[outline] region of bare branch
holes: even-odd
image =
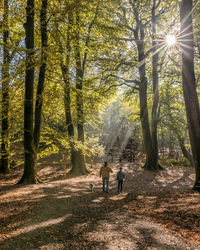
[[[156,10],[159,6],[161,2],[161,0],[159,0],[157,4],[156,3],[155,8]]]
[[[119,87],[124,85],[133,88],[131,89],[139,90],[139,88],[135,87],[130,85],[125,82],[118,84],[114,84],[108,87],[107,90],[105,90],[98,93],[103,94],[107,92],[112,88],[115,87]]]
[[[107,77],[107,78],[110,77],[116,78],[122,80],[127,83],[133,83],[137,85],[141,84],[139,83],[141,82],[135,79],[131,79],[129,80],[122,77],[116,76],[118,75],[109,74]]]
[[[83,62],[82,65],[82,69],[84,73],[84,71],[87,58],[88,47],[90,39],[90,34],[93,26],[98,14],[99,6],[99,2],[98,5],[97,5],[95,14],[88,28],[88,33],[85,44],[86,50],[84,54]]]

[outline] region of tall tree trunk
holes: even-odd
[[[24,172],[22,177],[19,183],[37,183],[37,175],[35,167],[35,153],[33,135],[33,102],[34,80],[34,0],[27,0],[26,15],[25,31],[26,35],[25,41],[26,43],[26,61],[25,84],[25,89],[24,112],[24,149],[25,153]]]
[[[77,150],[74,144],[74,127],[72,119],[71,110],[70,84],[69,75],[69,57],[67,54],[66,61],[66,65],[62,65],[62,71],[64,82],[64,97],[65,111],[66,123],[69,139],[70,143],[71,159],[72,166],[71,173],[75,174],[79,174],[82,172],[80,171],[79,170],[79,160],[80,162],[79,150]],[[68,55],[69,51],[69,49],[67,52]]]
[[[73,14],[71,9],[68,14],[68,20],[67,33],[66,50],[65,65],[62,61],[61,67],[64,83],[64,98],[65,110],[66,124],[68,132],[70,139],[74,139],[74,128],[71,111],[71,89],[70,78],[69,73],[70,75],[69,69],[71,49],[71,41],[72,37],[71,32],[73,25]]]
[[[3,55],[2,76],[2,131],[1,136],[2,134],[1,145],[1,157],[0,168],[0,172],[4,173],[8,173],[9,171],[9,54],[8,43],[9,33],[8,28],[9,30],[8,21],[8,0],[4,0],[4,4],[3,23]]]
[[[78,136],[78,140],[84,143],[84,120],[83,103],[83,72],[81,68],[80,59],[80,54],[79,52],[76,66],[77,67],[76,70],[77,70],[76,75],[76,90],[77,94],[76,96],[77,114],[77,122]]]
[[[76,27],[75,46],[75,54],[76,74],[76,99],[77,119],[77,124],[78,136],[78,140],[84,143],[84,121],[83,102],[83,81],[84,73],[83,64],[80,51],[80,37],[79,30],[80,20],[79,13],[76,13]]]
[[[192,13],[192,0],[182,0],[180,4],[180,9],[181,31],[180,40],[182,51],[182,81],[184,97],[188,124],[189,130],[190,140],[196,173],[195,183],[193,189],[200,191],[200,131],[200,113],[197,93],[196,89],[194,67],[194,41],[193,36]]]
[[[145,168],[149,170],[158,170],[158,162],[156,156],[156,152],[153,148],[152,139],[150,130],[149,119],[148,111],[147,94],[147,88],[146,67],[145,61],[144,42],[144,26],[141,21],[138,12],[135,1],[130,2],[134,12],[136,23],[136,27],[133,31],[135,40],[137,46],[138,54],[139,67],[140,83],[139,89],[140,105],[140,117],[142,128],[143,140],[144,148],[146,156],[146,161],[144,167]]]
[[[145,66],[144,59],[144,51],[143,42],[138,46],[139,58],[139,63],[142,62],[140,66],[139,65],[140,85],[139,89],[140,109],[140,117],[142,128],[143,140],[144,148],[146,156],[146,161],[144,167],[145,168],[151,170],[152,170],[156,169],[156,165],[154,165],[153,158],[152,159],[153,153],[152,140],[151,138],[149,122],[148,108],[147,101],[147,82]]]
[[[84,144],[84,120],[83,101],[83,72],[81,68],[81,60],[80,53],[81,52],[77,51],[76,56],[76,99],[77,119],[77,126],[78,138],[78,142],[79,140],[83,146]],[[75,156],[77,164],[73,164],[73,167],[76,167],[76,169],[72,169],[72,172],[76,172],[78,175],[78,173],[83,174],[87,173],[87,171],[85,165],[85,158],[83,152],[83,151],[80,147],[76,152]]]
[[[66,60],[66,65],[63,65],[61,66],[63,78],[64,80],[64,100],[65,110],[66,124],[69,137],[70,141],[72,139],[74,139],[74,129],[71,112],[71,100],[70,87],[69,70],[69,59],[67,55]]]
[[[156,0],[153,0],[152,13],[152,54],[153,52],[152,59],[152,71],[153,91],[153,102],[151,120],[151,133],[152,141],[153,153],[152,157],[154,158],[153,161],[156,167],[157,165],[158,167],[158,148],[157,133],[158,113],[159,93],[158,71],[157,69],[158,67],[158,49],[156,39],[156,16],[155,12],[158,6],[157,4],[156,6]]]
[[[90,39],[90,33],[98,12],[99,5],[98,3],[94,17],[89,25],[87,37],[85,43],[85,50],[84,54],[83,59],[81,58],[80,45],[79,29],[80,21],[78,10],[76,10],[75,46],[75,53],[76,75],[76,103],[77,119],[77,123],[78,141],[84,146],[84,115],[83,86],[83,82],[85,67],[87,59],[87,50]],[[70,26],[72,17],[72,13],[69,12],[68,38],[67,39],[67,48],[66,67],[64,64],[62,68],[63,77],[65,84],[65,103],[66,123],[71,143],[71,156],[72,166],[71,173],[76,175],[80,174],[84,174],[88,173],[85,164],[85,158],[83,152],[84,151],[80,148],[75,147],[74,142],[71,141],[72,137],[74,140],[74,129],[72,121],[70,106],[71,101],[70,98],[70,90],[69,69],[69,65],[70,43],[70,31],[71,27]]]
[[[84,157],[81,148],[78,148],[75,144],[75,137],[74,128],[71,111],[71,89],[70,84],[69,67],[71,48],[70,41],[72,36],[71,31],[73,23],[73,17],[72,12],[69,11],[68,15],[69,21],[67,31],[66,51],[67,50],[65,61],[65,65],[62,61],[61,67],[64,83],[64,99],[65,111],[66,123],[70,144],[71,158],[72,168],[70,172],[70,173],[74,175],[84,174],[88,171],[86,171]],[[79,51],[79,44],[75,44],[75,54],[76,66],[77,64],[77,51]],[[79,120],[77,118],[78,136],[78,140],[80,140],[80,134],[81,132],[79,124]],[[77,116],[79,115],[80,117],[80,112],[78,108],[78,105],[76,103],[77,109]],[[80,141],[84,144],[84,139]],[[77,77],[76,79],[76,87],[77,85]],[[78,79],[78,81],[83,81],[80,79]],[[78,95],[77,100],[80,99]],[[84,137],[84,131],[83,133],[83,139]],[[79,42],[79,38],[78,40],[75,41]],[[76,67],[76,71],[77,73],[77,69]],[[77,39],[77,35],[76,38]]]
[[[83,72],[79,67],[79,58],[78,61],[76,64],[77,68],[76,67],[77,72],[76,79],[76,97],[77,117],[77,125],[78,137],[78,141],[80,141],[83,146],[84,144],[84,120],[83,101]],[[72,169],[72,172],[80,173],[82,174],[86,174],[87,172],[85,164],[85,158],[83,153],[83,149],[79,148],[80,149],[76,150],[75,158],[76,160],[76,165],[74,161],[73,167],[77,166],[76,167],[76,169]],[[80,57],[80,52],[79,55]]]
[[[75,46],[75,53],[76,73],[76,104],[77,118],[77,122],[78,142],[79,140],[83,146],[84,144],[84,120],[83,99],[83,86],[84,68],[83,66],[85,62],[83,62],[82,63],[80,50],[79,31],[80,20],[79,13],[76,13],[76,25]],[[72,162],[72,168],[71,172],[74,174],[85,174],[88,172],[85,165],[85,159],[82,148],[79,147],[74,153],[74,158]]]
[[[40,140],[41,123],[41,119],[43,100],[43,94],[45,79],[46,66],[47,56],[47,50],[46,52],[47,46],[47,39],[48,41],[47,32],[47,0],[42,0],[41,12],[40,16],[41,34],[42,51],[41,52],[41,63],[37,88],[36,100],[35,109],[35,117],[34,136],[34,142],[36,154],[38,153],[39,142]]]
[[[71,28],[72,22],[72,14],[70,11],[68,16],[69,20],[67,31],[67,35],[66,48],[67,52],[66,53],[65,64],[62,64],[61,67],[64,83],[64,99],[65,111],[66,123],[69,139],[70,143],[71,159],[72,166],[72,170],[77,169],[78,163],[78,157],[76,157],[76,150],[74,146],[74,128],[71,111],[71,90],[70,86],[69,67],[70,57],[71,49],[70,42],[71,36],[70,32],[72,27]]]
[[[80,48],[79,39],[79,31],[77,31],[76,38],[76,64],[76,81],[77,99],[77,110],[78,130],[78,140],[84,143],[84,110],[83,105],[84,107],[83,96],[83,80],[87,58],[87,52],[90,40],[90,34],[94,23],[98,14],[99,4],[98,2],[94,16],[90,23],[88,28],[88,32],[85,43],[85,50],[84,55],[82,61],[81,58]],[[79,20],[80,18],[78,12],[77,14],[77,24],[79,27]]]
[[[70,50],[70,44],[69,37],[68,35],[67,44],[67,51],[66,60],[66,65],[61,65],[62,73],[64,81],[64,97],[65,111],[66,123],[68,134],[70,138],[71,139],[69,140],[74,139],[74,129],[71,112],[71,96],[70,85],[69,68]],[[68,31],[69,33],[69,30]]]

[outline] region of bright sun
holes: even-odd
[[[166,42],[168,46],[172,46],[175,45],[176,41],[176,37],[173,35],[167,35],[166,38]]]

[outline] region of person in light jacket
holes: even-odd
[[[109,190],[109,181],[110,173],[113,173],[112,169],[109,167],[108,168],[107,162],[104,162],[104,166],[101,167],[100,172],[100,177],[102,177],[103,191],[104,192],[106,191],[108,194]],[[106,190],[105,188],[106,185]]]

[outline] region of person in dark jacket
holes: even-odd
[[[122,192],[123,186],[123,180],[125,177],[125,175],[123,171],[122,172],[122,167],[120,167],[120,171],[117,172],[118,187],[118,193],[121,192]]]

